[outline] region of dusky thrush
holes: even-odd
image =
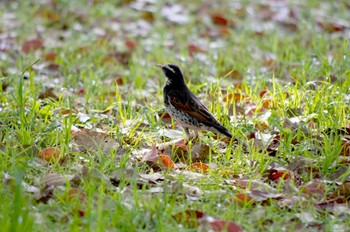
[[[162,65],[158,64],[157,66],[161,68],[163,72],[167,79],[166,83],[163,90],[165,107],[167,111],[173,119],[179,123],[184,129],[188,138],[190,138],[190,134],[189,129],[194,130],[197,137],[198,135],[198,131],[203,131],[207,130],[216,133],[220,133],[232,139],[232,134],[225,127],[219,123],[215,117],[210,113],[208,109],[189,89],[185,84],[183,75],[179,67],[173,64],[168,64]]]

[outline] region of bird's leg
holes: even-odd
[[[197,130],[195,130],[195,137],[194,135],[193,140],[195,143],[199,142],[199,131]]]
[[[184,128],[186,135],[186,136],[188,140],[191,139],[191,134],[190,136],[189,128],[185,127]]]

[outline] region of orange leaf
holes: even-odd
[[[56,60],[57,54],[58,53],[53,52],[49,52],[43,55],[43,60],[47,61],[51,61],[52,62]]]
[[[201,162],[197,162],[195,163],[194,163],[187,168],[190,170],[191,170],[203,172],[207,172],[209,170],[209,166],[206,164]]]
[[[262,104],[265,109],[271,108],[272,104],[272,100],[270,99],[264,99],[263,101],[262,99]]]
[[[254,199],[247,193],[238,193],[234,195],[233,200],[233,201],[237,203],[241,206],[246,205],[244,204],[249,204],[254,203]]]
[[[240,102],[246,97],[243,94],[239,93],[231,93],[227,94],[225,97],[224,95],[223,101],[226,102],[231,101],[229,100],[233,99],[235,103]]]
[[[46,148],[40,151],[37,155],[39,158],[48,162],[54,161],[59,158],[59,157],[61,153],[62,152],[58,149],[53,147],[48,147],[50,148]]]
[[[262,97],[266,94],[268,94],[268,90],[261,90],[259,94],[260,99]]]
[[[175,167],[175,163],[173,162],[169,156],[165,155],[161,155],[159,156],[161,161],[162,161],[162,164],[166,167],[173,168]]]
[[[127,39],[126,41],[125,39],[125,43],[124,41],[126,47],[130,50],[134,50],[137,46],[137,45],[136,41],[131,39]]]
[[[272,180],[276,180],[282,178],[284,180],[291,178],[290,173],[287,171],[275,171],[277,172],[273,172],[270,176],[271,181]]]
[[[211,18],[214,24],[220,25],[229,26],[234,24],[232,20],[230,20],[224,17],[219,14],[213,14],[212,13]]]
[[[59,112],[60,112],[61,115],[69,115],[72,111],[72,113],[76,113],[73,109],[71,112],[71,109],[65,108],[61,108]]]
[[[182,141],[179,143],[175,143],[174,146],[178,147],[184,150],[184,151],[188,151],[188,147],[185,143],[184,145],[184,140],[180,140]]]

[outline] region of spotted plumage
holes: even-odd
[[[166,83],[163,90],[165,107],[168,112],[172,118],[178,122],[184,129],[188,137],[190,137],[189,129],[194,130],[197,136],[198,131],[203,131],[207,130],[216,133],[220,133],[230,138],[232,137],[232,134],[223,126],[217,121],[215,117],[211,114],[207,108],[188,88],[185,83],[183,75],[179,67],[170,63],[165,65],[158,65],[162,70],[167,79]]]

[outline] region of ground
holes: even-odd
[[[350,227],[349,213],[350,183],[350,109],[350,64],[349,60],[350,4],[346,1],[228,1],[171,1],[123,0],[119,1],[79,0],[43,0],[21,1],[5,0],[0,3],[0,153],[0,224],[4,231],[74,231],[78,230],[109,231],[348,231]],[[166,80],[156,64],[172,63],[181,67],[188,87],[197,95],[219,121],[238,139],[238,143],[210,132],[201,132],[198,138],[186,140],[182,129],[164,110],[162,90]]]

